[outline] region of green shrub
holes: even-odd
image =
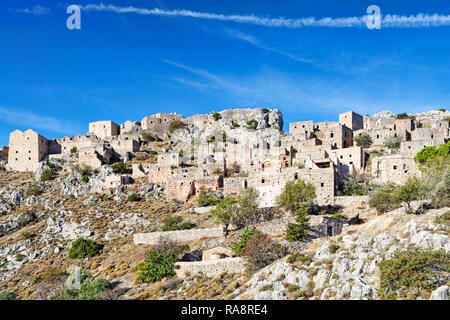
[[[439,108],[438,111],[446,112],[447,110],[444,108]]]
[[[15,255],[17,256],[15,257],[17,262],[21,262],[22,261],[27,257],[23,254],[19,254],[21,253]]]
[[[355,139],[356,145],[364,148],[368,148],[373,142],[369,134],[365,133],[360,133]]]
[[[396,187],[392,185],[387,185],[371,196],[369,203],[370,207],[376,209],[378,213],[385,213],[393,210],[399,207],[397,200],[396,193]]]
[[[434,146],[427,146],[429,147],[425,147],[416,154],[414,158],[415,162],[422,164],[424,164],[430,159],[432,159],[436,157],[438,153],[438,149]]]
[[[142,263],[137,266],[137,277],[136,281],[139,283],[141,282],[148,283],[155,282],[167,277],[167,278],[175,276],[175,262],[177,261],[177,257],[175,253],[171,250],[165,251],[160,251],[152,250],[147,253],[146,260]]]
[[[222,170],[218,168],[217,168],[213,171],[213,175],[218,175],[222,174]]]
[[[413,177],[415,178],[409,178],[405,184],[397,189],[396,198],[396,202],[405,202],[407,206],[407,213],[412,213],[412,210],[410,204],[413,201],[418,199],[420,187],[420,182],[417,178]]]
[[[231,126],[229,127],[232,129],[234,129],[239,127],[241,126],[237,123],[233,121]]]
[[[343,214],[336,213],[332,215],[331,214],[331,218],[340,219],[344,219],[348,220],[348,216],[347,216]]]
[[[145,141],[156,141],[156,137],[150,133],[148,132],[143,132],[141,135],[141,139]]]
[[[450,205],[450,169],[447,169],[443,175],[440,180],[434,187],[431,192],[431,198],[435,206],[440,208],[445,207],[449,207]]]
[[[127,172],[127,165],[123,162],[115,162],[111,167],[114,173],[122,173],[122,174]]]
[[[228,227],[232,221],[236,209],[235,206],[236,200],[230,197],[225,197],[219,202],[217,204],[215,209],[211,210],[211,216],[216,222],[224,225],[226,234],[228,231]]]
[[[92,167],[88,166],[90,165],[83,164],[82,166],[76,165],[73,170],[82,176],[91,176],[93,172]]]
[[[186,125],[180,120],[173,120],[175,121],[171,121],[171,123],[169,125],[169,130],[170,134],[171,134],[176,131],[176,130],[185,128]]]
[[[0,290],[0,301],[10,300],[14,300],[18,299],[15,297],[17,297],[15,293],[7,290]]]
[[[69,252],[69,258],[74,259],[82,259],[95,256],[101,253],[102,249],[103,249],[103,245],[97,243],[91,240],[82,238],[79,238],[73,242],[71,248]]]
[[[217,120],[221,119],[221,115],[217,112],[212,112],[211,116],[212,116],[215,121],[219,121]]]
[[[27,198],[31,196],[38,196],[42,194],[44,192],[39,187],[35,186],[36,187],[29,187],[25,190],[24,197]]]
[[[216,205],[218,202],[217,196],[214,194],[213,193],[211,189],[206,189],[205,187],[201,187],[199,191],[198,204],[200,207],[204,207],[209,206]]]
[[[249,239],[256,235],[262,234],[261,233],[261,232],[255,228],[247,227],[245,227],[245,228],[239,237],[239,240],[233,244],[231,248],[236,256],[240,256],[243,255],[246,246]]]
[[[312,262],[314,257],[314,255],[304,255],[298,252],[288,257],[287,262],[291,264],[295,263],[296,262]]]
[[[111,286],[110,282],[105,279],[101,278],[94,278],[88,271],[84,270],[79,270],[79,279],[76,274],[77,271],[73,271],[67,278],[64,287],[59,294],[53,297],[54,300],[102,300],[102,294],[105,290],[110,288]]]
[[[450,224],[450,210],[446,211],[446,212],[439,216],[434,219],[434,223],[439,224]]]
[[[351,176],[343,180],[342,187],[342,191],[343,195],[347,196],[366,195],[367,195],[368,192],[366,184],[358,182],[355,178]]]
[[[138,202],[142,200],[140,196],[134,193],[130,194],[127,198],[127,201],[130,202]]]
[[[288,223],[285,233],[285,239],[290,242],[302,241],[306,237],[309,224],[307,220],[303,223]]]
[[[316,196],[316,191],[314,186],[310,183],[303,180],[298,180],[296,183],[292,181],[287,182],[277,200],[278,205],[292,212],[295,212],[303,206],[303,203],[307,203],[311,204]]]
[[[329,249],[330,253],[334,254],[335,253],[339,250],[340,246],[336,244],[333,243],[329,245]]]
[[[408,115],[407,113],[401,113],[396,115],[396,119],[413,119],[414,121],[415,117],[416,116],[411,115]]]
[[[70,153],[72,154],[76,154],[77,152],[77,147],[73,146],[75,147],[71,148]]]
[[[392,150],[397,150],[400,148],[402,140],[400,137],[391,136],[391,137],[386,138],[384,142],[384,146]]]
[[[393,293],[397,294],[401,297],[409,297],[412,295],[419,296],[423,296],[425,292],[429,292],[446,283],[450,266],[450,255],[443,250],[434,251],[430,250],[407,250],[397,253],[390,259],[385,260],[379,263],[380,273],[380,286],[379,295],[384,298]]]
[[[161,228],[161,230],[165,232],[166,231],[186,230],[194,228],[196,225],[195,223],[185,220],[182,218],[178,216],[168,216],[170,217],[166,217],[163,221],[163,224]]]
[[[260,215],[260,211],[258,208],[258,193],[256,189],[250,187],[245,189],[241,189],[236,199],[236,209],[233,213],[232,219],[232,223],[238,228],[242,228],[250,224],[258,222]]]
[[[81,182],[88,183],[89,181],[89,176],[85,175],[83,175],[81,180],[83,181]]]
[[[47,181],[54,180],[56,176],[55,172],[54,172],[50,169],[45,169],[42,173],[40,179],[40,181]]]
[[[258,122],[255,120],[249,120],[247,123],[247,129],[250,130],[256,130],[258,125]]]

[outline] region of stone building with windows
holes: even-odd
[[[11,133],[9,139],[8,166],[11,170],[22,172],[34,172],[37,168],[40,162],[48,158],[48,140],[31,129],[24,131],[16,130]]]

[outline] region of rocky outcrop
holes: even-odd
[[[437,209],[427,213],[430,218],[423,222],[417,222],[425,219],[412,219],[404,225],[397,227],[403,230],[402,234],[381,233],[373,237],[362,235],[346,235],[314,241],[308,250],[304,251],[305,256],[310,255],[311,263],[300,266],[288,263],[286,259],[277,262],[257,272],[248,282],[245,290],[237,290],[233,293],[237,299],[288,299],[288,287],[295,287],[297,291],[306,293],[310,299],[349,299],[354,300],[367,299],[371,300],[378,299],[379,277],[379,271],[378,264],[385,259],[393,257],[395,253],[413,247],[425,249],[450,251],[450,243],[445,225],[440,225],[430,222],[437,216],[446,212],[449,208]],[[449,288],[445,285],[433,291],[430,299],[449,300]],[[385,217],[379,217],[376,219],[384,219],[391,221],[385,225],[390,226],[395,220]],[[316,248],[311,255],[311,247]],[[401,215],[394,212],[390,215]],[[301,300],[302,295],[298,295]]]

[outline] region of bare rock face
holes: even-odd
[[[430,299],[431,300],[450,300],[450,287],[446,286],[441,286],[432,292]]]
[[[385,110],[383,111],[382,111],[373,115],[372,117],[379,118],[395,118],[395,116],[391,111]]]
[[[434,110],[432,111],[424,112],[415,114],[414,116],[415,116],[417,120],[429,119],[432,120],[443,120],[450,117],[450,111]]]

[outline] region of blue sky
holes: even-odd
[[[129,120],[139,120],[148,115],[159,112],[178,112],[186,116],[234,107],[259,107],[278,108],[283,112],[285,123],[302,120],[336,120],[339,112],[352,109],[364,115],[387,109],[397,112],[417,112],[450,106],[450,8],[447,1],[355,0],[278,1],[266,0],[239,0],[215,1],[207,0],[77,1],[82,7],[81,30],[67,30],[66,25],[68,3],[55,1],[2,0],[0,6],[0,145],[7,144],[9,131],[32,128],[49,138],[88,132],[88,122],[98,120],[112,120],[119,123]],[[368,30],[358,19],[366,14],[366,9],[371,3],[379,6],[384,19],[381,30]],[[312,17],[316,20],[298,20]]]

